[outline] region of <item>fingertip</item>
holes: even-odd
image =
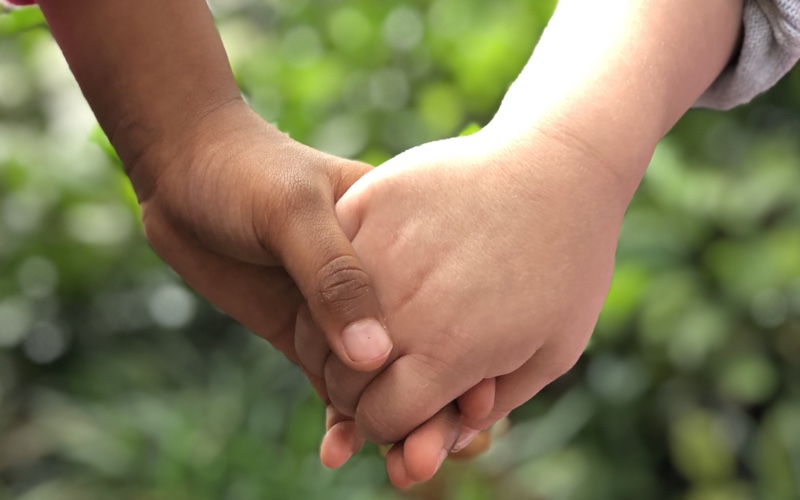
[[[364,213],[365,189],[367,185],[363,180],[360,179],[347,187],[345,191],[337,194],[335,206],[335,214],[338,223],[348,240],[352,242],[360,230]],[[366,175],[370,175],[368,171]]]
[[[456,448],[460,448],[458,450],[454,449],[450,456],[452,460],[459,461],[465,461],[476,457],[488,451],[491,446],[493,438],[493,431],[490,429],[479,432],[464,443],[459,443]]]
[[[386,456],[386,462],[387,472],[391,483],[396,487],[403,490],[410,488],[414,483],[407,470],[404,460],[404,444],[395,444],[389,451]]]
[[[403,456],[405,468],[409,477],[416,482],[422,482],[430,480],[433,477],[440,466],[443,459],[442,454],[446,456],[446,452],[442,447],[427,440],[417,438],[412,440],[413,435],[406,440],[405,450]]]
[[[492,412],[495,404],[496,386],[496,378],[489,378],[481,381],[463,394],[457,400],[457,405],[465,421],[476,426],[477,423],[486,420]]]
[[[461,431],[459,438],[455,446],[453,447],[452,452],[456,453],[461,451],[472,443],[481,431],[479,430],[464,426]]]
[[[385,326],[378,320],[370,318],[364,320],[351,323],[342,331],[342,343],[347,359],[342,359],[349,367],[355,370],[368,372],[378,369],[386,362],[393,348],[393,344]]]
[[[462,424],[448,410],[444,410],[414,431],[405,441],[403,455],[406,469],[412,480],[419,482],[430,480],[437,472],[448,455],[448,451],[456,444]]]
[[[355,428],[352,421],[336,423],[324,436],[320,449],[320,460],[325,467],[336,469],[342,466],[360,449],[363,442],[359,440],[355,434]]]
[[[323,466],[332,469],[337,469],[344,465],[352,455],[350,451],[343,448],[329,432],[324,437],[320,449],[320,459]]]

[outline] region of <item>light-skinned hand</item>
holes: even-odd
[[[301,313],[296,340],[300,361],[316,376],[324,375],[332,405],[338,413],[323,445],[323,461],[335,467],[348,455],[347,445],[358,446],[356,435],[378,443],[405,442],[386,457],[391,479],[399,485],[431,478],[444,456],[472,431],[483,430],[531,397],[574,365],[589,339],[610,284],[619,229],[628,198],[606,163],[552,130],[532,134],[524,141],[505,139],[488,129],[473,136],[430,143],[402,154],[357,181],[337,204],[338,218],[375,283],[377,295],[394,335],[394,351],[384,368],[370,373],[357,373],[329,354],[324,344],[312,340],[319,335]]]

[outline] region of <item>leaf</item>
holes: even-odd
[[[92,143],[96,144],[111,161],[115,164],[121,166],[122,164],[113,146],[100,126],[96,125],[90,133],[89,140]]]
[[[9,11],[6,14],[0,15],[0,36],[7,36],[16,34],[26,30],[46,25],[46,21],[44,16],[39,8],[22,8]]]
[[[478,123],[472,122],[458,135],[462,137],[471,135],[476,133],[480,131],[482,128]]]

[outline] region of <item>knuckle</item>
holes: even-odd
[[[288,175],[283,179],[282,191],[286,195],[280,201],[280,211],[287,212],[291,214],[303,212],[320,206],[320,202],[326,198],[324,189],[318,177],[310,175],[306,172],[299,175]]]
[[[268,184],[273,196],[265,197],[262,190],[258,189],[250,190],[251,218],[253,222],[253,230],[255,234],[262,242],[262,246],[272,251],[272,240],[280,235],[288,232],[296,226],[305,224],[324,207],[325,192],[313,176],[288,173],[284,173],[282,177],[263,182],[259,179],[250,180],[255,184]]]
[[[408,363],[409,377],[419,382],[421,388],[431,380],[441,384],[448,384],[454,381],[475,377],[469,368],[469,363],[463,363],[467,358],[454,348],[452,353],[442,346],[441,348],[435,344],[425,351],[412,353],[407,355]]]
[[[546,377],[549,383],[554,381],[568,372],[577,364],[583,352],[579,350],[575,352],[569,352],[561,356],[560,359],[555,359],[546,371]]]
[[[170,246],[171,241],[174,237],[170,237],[173,233],[170,228],[164,216],[162,215],[150,205],[146,205],[142,207],[142,225],[146,239],[155,252],[159,255],[163,257],[163,255]]]
[[[428,380],[434,376],[440,377],[446,373],[451,371],[450,365],[435,352],[418,352],[407,355],[410,361],[408,365],[411,372],[420,380]]]
[[[357,427],[360,434],[364,436],[367,440],[380,445],[386,445],[398,442],[406,436],[395,422],[386,415],[379,409],[367,403],[363,403],[358,405],[355,418]]]
[[[370,441],[383,444],[390,444],[403,440],[415,429],[433,416],[457,396],[451,389],[460,378],[455,375],[454,366],[438,356],[425,353],[406,354],[394,362],[398,366],[394,376],[394,381],[383,379],[386,384],[380,388],[370,388],[364,391],[358,401],[356,412],[356,422],[360,433]],[[432,386],[446,388],[443,394],[427,394]],[[393,387],[391,396],[386,393],[388,387]],[[460,417],[453,413],[454,420]],[[419,397],[409,396],[418,393]]]
[[[148,242],[153,243],[153,241],[158,241],[162,236],[163,230],[160,229],[159,222],[153,214],[153,211],[143,207],[141,216],[142,224],[145,236]]]
[[[486,429],[493,425],[504,418],[505,418],[515,409],[520,405],[512,407],[495,407],[491,412],[487,418],[486,418],[480,423],[479,428]]]
[[[332,387],[332,381],[325,379],[328,397],[333,407],[342,414],[348,417],[354,417],[356,413],[355,405],[351,404],[348,398],[344,397],[336,387]]]
[[[358,402],[358,396],[353,394],[353,389],[352,384],[347,383],[341,375],[340,362],[335,356],[329,356],[324,369],[326,383],[329,396],[334,407],[342,413],[350,417],[355,415]],[[356,387],[356,392],[361,393],[359,392]]]
[[[516,395],[512,397],[499,398],[495,403],[493,409],[486,418],[481,421],[480,427],[487,428],[502,419],[506,417],[519,407],[531,399],[531,395],[525,394],[527,395]]]
[[[359,266],[354,257],[350,256],[340,256],[330,261],[321,268],[318,274],[318,301],[326,309],[332,312],[346,314],[356,308],[360,300],[371,292],[372,287],[368,274]]]

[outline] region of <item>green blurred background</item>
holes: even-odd
[[[143,238],[134,197],[36,9],[25,9],[0,17],[0,499],[47,500],[97,499],[200,500],[401,498],[388,485],[380,456],[371,447],[338,472],[324,470],[316,460],[324,414],[299,372],[259,340],[196,297],[151,251]],[[577,367],[513,415],[511,431],[480,459],[466,464],[448,463],[434,484],[406,494],[415,499],[667,499],[716,500],[800,498],[800,74],[796,73],[752,104],[729,113],[692,110],[661,145],[625,222],[614,285],[591,345]],[[528,57],[555,6],[553,0],[217,0],[212,3],[240,85],[255,110],[297,139],[323,150],[377,164],[416,144],[458,134],[471,123],[485,124]]]

